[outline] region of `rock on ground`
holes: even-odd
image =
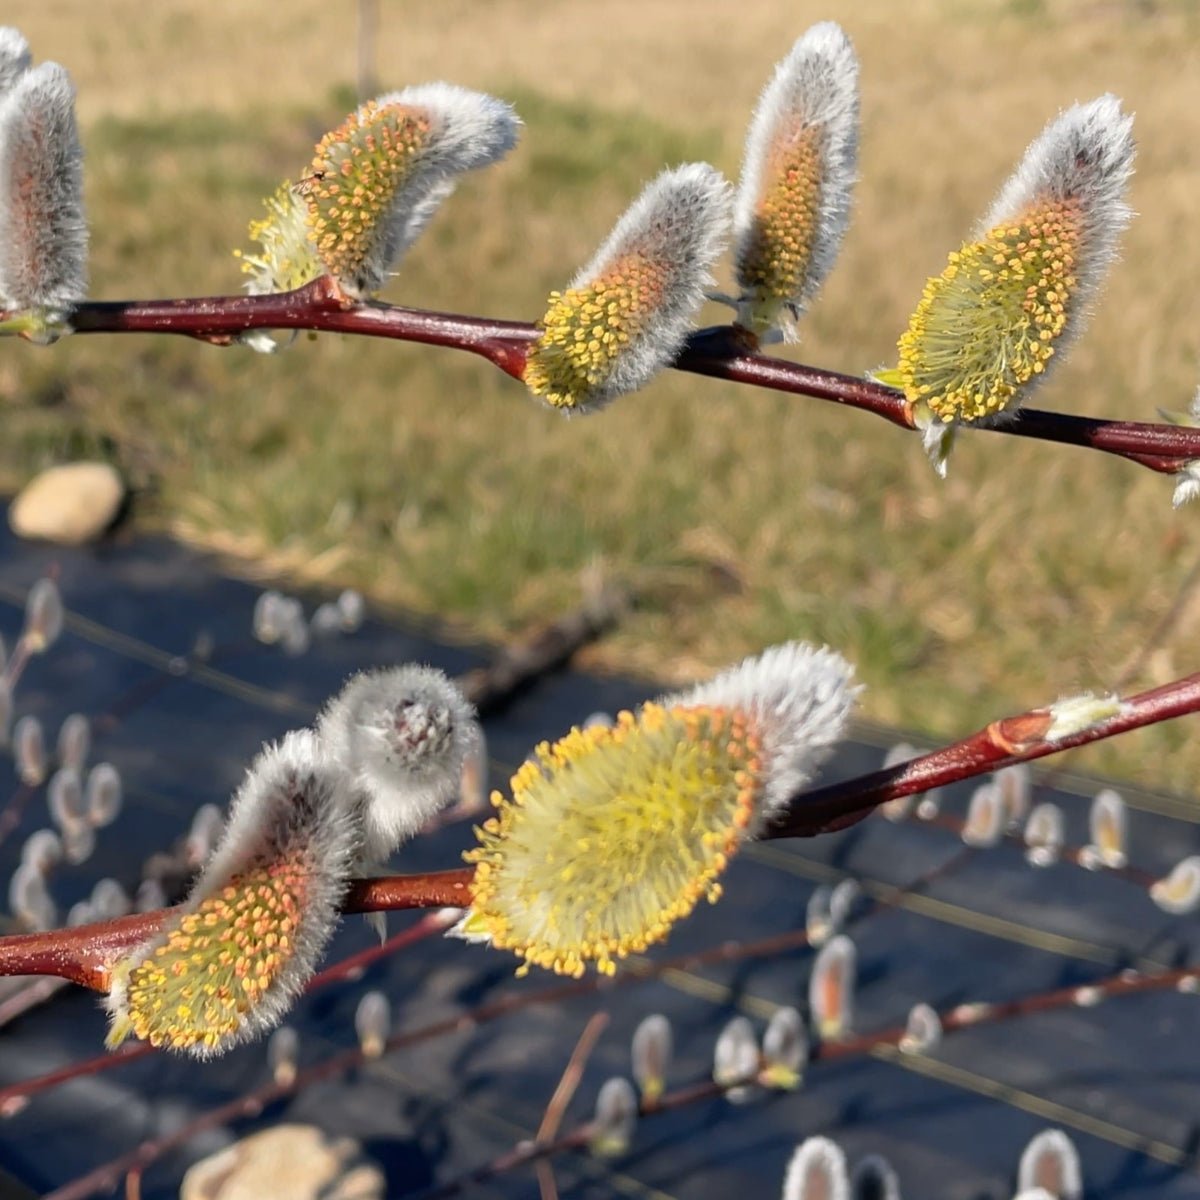
[[[13,531],[22,538],[42,539],[62,544],[80,545],[98,538],[114,521],[125,498],[126,488],[118,472],[109,464],[98,462],[80,462],[52,467],[35,476],[14,499],[9,510],[9,522]]]
[[[194,1164],[184,1176],[179,1200],[262,1200],[268,1196],[294,1200],[385,1200],[385,1179],[381,1170],[363,1155],[360,1144],[352,1138],[330,1138],[317,1127],[297,1124],[282,1124],[243,1139],[229,1147]]]

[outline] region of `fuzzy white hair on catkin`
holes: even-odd
[[[379,96],[372,101],[379,111],[394,105],[421,110],[431,122],[431,130],[408,177],[397,190],[375,246],[354,284],[365,294],[379,289],[443,203],[454,192],[460,174],[494,164],[515,147],[522,123],[511,106],[496,97],[441,81],[412,86]]]
[[[66,309],[85,298],[88,233],[83,207],[82,158],[74,111],[74,89],[66,70],[56,63],[43,63],[20,74],[9,91],[0,98],[0,305],[12,309]]]
[[[435,668],[411,665],[361,673],[330,701],[318,719],[317,732],[327,755],[349,773],[362,797],[364,824],[363,860],[382,863],[444,807],[457,792],[464,762],[480,735],[473,709],[453,682]]]
[[[627,209],[590,261],[570,280],[570,289],[582,289],[622,260],[638,255],[666,271],[662,302],[613,362],[611,370],[576,410],[590,413],[620,396],[640,389],[672,362],[682,348],[712,280],[711,269],[726,244],[732,209],[732,188],[720,172],[707,163],[691,163],[660,173]]]
[[[28,43],[18,29],[10,26],[0,26],[0,95],[8,91],[15,83],[32,65],[32,57]]]
[[[110,1015],[117,1019],[127,1006],[126,987],[129,972],[149,959],[187,915],[246,871],[260,865],[302,857],[308,862],[303,903],[292,938],[291,953],[276,979],[236,1030],[213,1047],[194,1045],[187,1052],[199,1058],[210,1058],[274,1028],[288,1011],[312,974],[336,927],[340,907],[361,845],[355,793],[348,773],[328,759],[318,738],[310,729],[288,733],[279,743],[266,747],[253,762],[233,799],[221,839],[184,903],[174,910],[162,928],[121,962],[105,1004]]]
[[[835,262],[850,219],[853,187],[857,179],[859,120],[859,64],[850,39],[836,22],[827,21],[816,24],[798,39],[762,91],[748,129],[733,219],[735,265],[741,262],[753,241],[756,212],[771,154],[780,138],[792,137],[803,128],[821,128],[821,176],[817,218],[807,270],[790,299],[781,330],[787,340],[796,340],[796,321],[818,291]]]
[[[811,782],[821,764],[828,758],[841,737],[862,687],[853,684],[854,670],[850,663],[831,649],[791,641],[769,649],[687,691],[663,697],[662,706],[708,706],[749,713],[763,747],[764,792],[754,832],[785,807],[792,796]]]
[[[815,1136],[807,1139],[796,1148],[787,1168],[782,1195],[783,1200],[849,1200],[850,1193],[845,1154],[837,1143],[823,1136]]]
[[[1083,1193],[1082,1169],[1077,1149],[1069,1136],[1060,1129],[1048,1128],[1039,1133],[1029,1142],[1021,1156],[1018,1172],[1018,1190],[1023,1191],[1043,1188],[1061,1200],[1081,1200]]]
[[[1134,162],[1133,115],[1122,112],[1120,99],[1109,93],[1090,102],[1071,105],[1052,119],[1027,149],[1021,161],[975,229],[978,238],[1041,202],[1073,202],[1079,206],[1080,242],[1073,269],[1076,282],[1074,295],[1067,311],[1067,324],[1058,340],[1059,354],[1079,333],[1087,319],[1091,305],[1111,263],[1115,260],[1119,238],[1134,215],[1126,200]]]

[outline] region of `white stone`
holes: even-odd
[[[97,462],[80,462],[52,467],[35,476],[14,499],[9,509],[9,523],[14,533],[23,538],[47,540],[61,544],[78,545],[94,540],[106,530],[117,515],[127,491],[119,473],[109,464]]]
[[[249,1136],[193,1165],[183,1178],[179,1200],[262,1200],[267,1197],[286,1197],[290,1200],[385,1200],[385,1178],[381,1169],[363,1155],[360,1144],[352,1138],[332,1138],[316,1127],[297,1124],[282,1124]]]

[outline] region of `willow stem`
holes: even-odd
[[[531,323],[429,311],[374,302],[359,305],[347,300],[330,277],[323,277],[293,292],[144,301],[84,302],[73,311],[70,324],[76,334],[151,333],[189,336],[224,345],[255,329],[309,330],[388,338],[468,351],[483,357],[514,378],[522,379],[528,347],[539,336],[537,327]],[[817,398],[875,414],[900,427],[914,428],[910,406],[900,392],[871,380],[761,355],[755,337],[735,325],[694,332],[674,363],[675,369],[725,380]],[[1159,473],[1175,473],[1189,460],[1200,457],[1200,430],[1158,423],[1114,421],[1022,408],[1014,420],[984,428],[991,432],[1079,446],[1117,455]]]

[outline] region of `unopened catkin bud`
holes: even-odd
[[[792,1091],[800,1085],[809,1053],[808,1033],[800,1013],[793,1007],[784,1007],[776,1010],[769,1021],[763,1037],[761,1079],[767,1086]]]
[[[59,64],[46,62],[22,72],[0,99],[0,306],[12,310],[67,310],[86,296],[87,227],[83,209],[82,158],[74,112],[75,93],[67,72]]]
[[[1102,868],[1119,869],[1125,867],[1127,860],[1126,848],[1128,819],[1126,806],[1121,796],[1115,790],[1105,788],[1097,794],[1091,806],[1089,816],[1091,843],[1080,852],[1079,864],[1092,869]]]
[[[1200,856],[1189,856],[1178,863],[1166,877],[1155,882],[1150,889],[1150,897],[1159,908],[1171,914],[1181,915],[1195,911],[1200,905]]]
[[[365,673],[355,676],[321,713],[316,732],[331,758],[349,772],[364,797],[364,856],[369,860],[384,861],[398,845],[418,832],[457,792],[465,759],[479,734],[474,712],[456,685],[440,671],[427,667],[411,665]]]
[[[924,1054],[935,1048],[941,1041],[943,1030],[941,1020],[936,1011],[928,1004],[918,1003],[909,1011],[904,1034],[898,1044],[899,1049],[905,1054]]]
[[[337,606],[331,602],[325,602],[318,606],[314,611],[309,621],[311,633],[317,637],[327,637],[341,633],[341,618]]]
[[[961,837],[966,845],[980,849],[995,847],[1003,839],[1007,816],[1000,787],[994,783],[985,783],[975,789],[970,800],[967,816],[962,828]]]
[[[56,583],[51,578],[41,578],[33,585],[26,599],[24,631],[22,635],[31,653],[43,652],[58,639],[63,627],[64,611],[60,592]]]
[[[846,935],[837,935],[821,949],[814,962],[810,978],[809,1002],[812,1024],[821,1041],[838,1041],[848,1036],[852,1029],[857,966],[857,956],[854,944]]]
[[[881,1155],[873,1154],[865,1157],[856,1164],[851,1174],[850,1183],[851,1200],[902,1200],[898,1177],[888,1161]]]
[[[33,866],[45,877],[63,860],[63,845],[57,833],[49,829],[40,829],[31,834],[23,844],[21,852],[21,863]]]
[[[1038,867],[1049,866],[1058,861],[1064,841],[1064,823],[1061,809],[1053,803],[1043,802],[1033,808],[1026,822],[1023,836],[1027,848],[1026,859],[1031,865]]]
[[[375,1059],[381,1057],[384,1052],[391,1025],[391,1007],[386,995],[376,989],[363,995],[356,1009],[355,1016],[355,1027],[361,1050],[366,1059]]]
[[[628,1149],[635,1131],[638,1115],[638,1098],[633,1086],[624,1077],[613,1077],[605,1082],[598,1093],[589,1142],[589,1148],[593,1154],[603,1157],[614,1157],[624,1154]]]
[[[1059,1200],[1083,1200],[1082,1172],[1078,1152],[1070,1137],[1060,1129],[1046,1129],[1033,1138],[1022,1153],[1018,1173],[1018,1191],[1043,1188]]]
[[[830,908],[832,890],[829,885],[819,885],[810,895],[806,905],[805,916],[805,927],[808,944],[815,949],[825,944],[834,931]]]
[[[272,644],[280,639],[285,608],[283,595],[276,590],[268,590],[261,593],[256,600],[253,611],[252,622],[253,634],[257,640],[266,644]]]
[[[14,760],[18,777],[22,783],[28,786],[38,786],[45,781],[48,767],[48,763],[42,724],[37,717],[29,715],[20,719],[16,724],[13,735]]]
[[[56,756],[59,766],[73,768],[78,771],[82,771],[90,749],[91,738],[90,723],[85,715],[74,713],[66,717],[59,729],[56,745]]]
[[[86,823],[75,823],[63,829],[62,836],[65,862],[71,865],[80,865],[88,861],[96,847],[96,833],[94,827]]]
[[[1031,769],[1027,763],[1017,763],[996,772],[993,777],[993,781],[1000,791],[1006,822],[1006,831],[1013,832],[1020,830],[1031,808],[1033,783]]]
[[[106,878],[99,880],[94,886],[89,900],[99,920],[111,920],[128,914],[132,909],[132,901],[122,885],[115,879]]]
[[[85,788],[86,819],[96,828],[104,827],[112,823],[120,814],[123,804],[123,792],[120,774],[111,763],[103,762],[95,765],[88,773]]]
[[[905,795],[888,800],[879,806],[879,812],[889,821],[898,822],[909,818],[919,799],[918,795]],[[910,743],[902,742],[891,746],[885,754],[880,769],[889,769],[907,762],[917,756],[917,751]]]
[[[863,890],[858,881],[852,878],[845,878],[833,887],[829,899],[829,915],[835,932],[841,932],[852,917],[863,896]]]
[[[309,624],[305,618],[301,602],[297,598],[287,597],[280,602],[280,628],[279,643],[286,654],[293,657],[299,657],[307,652],[311,644],[311,634]]]
[[[16,869],[10,879],[8,895],[10,911],[19,922],[32,932],[53,928],[57,920],[57,910],[47,888],[45,877],[35,864],[22,862]]]
[[[551,292],[538,339],[529,350],[523,378],[532,395],[565,412],[587,412],[601,407],[617,397],[642,388],[679,353],[704,298],[710,270],[726,239],[731,205],[729,186],[720,173],[706,163],[692,163],[660,174],[624,214],[592,260],[574,278],[564,292]]]
[[[295,731],[259,754],[234,798],[224,836],[184,904],[173,911],[156,934],[111,968],[109,1047],[117,1046],[130,1032],[156,1046],[182,1050],[205,1059],[275,1027],[307,982],[336,925],[338,910],[360,843],[353,787],[347,773],[329,760],[315,734]]]
[[[826,1137],[811,1137],[798,1146],[788,1165],[782,1195],[783,1200],[849,1200],[849,1186],[845,1154],[836,1143]]]
[[[269,1040],[267,1050],[268,1065],[275,1083],[288,1088],[295,1080],[298,1068],[299,1034],[293,1026],[284,1025],[274,1031]]]
[[[833,22],[823,22],[809,29],[795,44],[762,93],[749,130],[734,219],[736,275],[740,289],[738,323],[760,336],[775,329],[794,339],[796,321],[821,286],[834,262],[849,220],[851,193],[856,173],[858,129],[858,61],[844,31]]]
[[[365,616],[365,602],[361,593],[354,589],[345,589],[339,595],[336,602],[336,606],[340,619],[342,632],[349,634],[354,633],[361,629]]]
[[[163,885],[157,878],[146,878],[138,886],[134,901],[134,910],[140,913],[154,911],[165,907],[167,903],[167,896]]]
[[[752,1084],[759,1070],[760,1054],[758,1040],[751,1022],[744,1015],[733,1018],[723,1027],[714,1046],[713,1081],[725,1088],[725,1097],[733,1104],[743,1103],[753,1095]]]
[[[632,1072],[644,1102],[654,1104],[663,1093],[665,1086],[665,1077],[671,1061],[673,1042],[672,1028],[669,1020],[664,1014],[651,1014],[640,1022],[633,1036],[631,1046]]]
[[[64,767],[55,772],[51,778],[47,790],[48,807],[53,821],[60,831],[64,833],[70,829],[88,824],[86,797],[78,771],[70,767]]]

